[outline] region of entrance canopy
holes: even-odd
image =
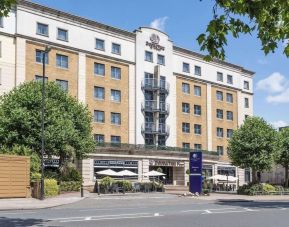
[[[131,171],[127,170],[125,170],[115,173],[119,176],[136,176],[139,175]]]
[[[118,173],[110,169],[106,169],[108,170],[104,170],[96,172],[98,175],[113,176],[119,176]]]

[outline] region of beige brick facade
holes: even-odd
[[[128,133],[129,121],[128,117],[129,103],[129,95],[128,72],[128,65],[118,63],[111,61],[90,56],[86,60],[86,101],[89,109],[93,116],[94,110],[104,111],[105,115],[105,123],[93,123],[93,134],[102,134],[105,138],[105,142],[111,142],[111,135],[117,136],[121,136],[121,143],[128,143],[129,139],[128,137],[129,131]],[[105,90],[105,96],[104,100],[99,100],[94,97],[94,86],[103,87]],[[94,74],[94,63],[99,63],[105,65],[105,76],[99,76]],[[119,103],[111,101],[111,89],[120,90],[121,92],[121,102]],[[117,67],[121,69],[121,80],[111,79],[111,67]],[[121,113],[121,125],[113,125],[111,122],[111,112],[117,113]]]

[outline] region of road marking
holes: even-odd
[[[151,215],[151,213],[130,213],[128,214],[121,214],[117,215],[119,214],[109,215],[105,215],[91,216],[91,218],[95,218],[110,217],[119,217],[123,216],[138,215]],[[50,221],[58,221],[62,220],[75,219],[83,219],[87,217],[88,216],[82,216],[80,217],[71,217],[63,218],[47,219]]]
[[[209,211],[211,211],[218,210],[216,211],[221,210],[233,210],[238,208],[217,208],[215,209],[207,209],[208,212]],[[195,212],[206,211],[206,210],[202,209],[203,210],[185,210],[181,211],[182,213],[191,212]]]
[[[112,197],[108,198],[98,197],[96,198],[91,198],[89,199],[100,200],[123,200],[134,199],[132,200],[139,199],[172,199],[174,198],[162,197],[114,197],[114,198]]]
[[[4,213],[0,212],[0,215],[11,215],[18,214],[16,215],[23,214],[33,214],[37,212],[15,212],[11,213],[13,212],[8,213]]]
[[[154,216],[160,216],[160,214],[158,213],[154,213]]]
[[[260,210],[255,210],[248,208],[244,208],[244,210],[252,212],[252,211],[255,212],[253,211],[258,211]]]
[[[210,210],[204,210],[205,212],[209,214],[212,213]]]
[[[153,218],[156,216],[150,215],[141,215],[139,216],[132,216],[116,217],[110,217],[96,218],[92,218],[88,221],[94,221],[107,220],[112,220],[129,219],[146,218]],[[88,220],[83,219],[85,220],[80,219],[78,220],[68,220],[60,221],[61,223],[74,222],[79,222],[86,221]],[[159,215],[158,217],[165,216],[163,215]]]
[[[98,211],[113,210],[120,210],[125,209],[123,210],[136,209],[150,208],[148,207],[120,207],[114,208],[114,207],[112,208],[97,208],[85,209],[79,210],[79,212],[94,211]]]

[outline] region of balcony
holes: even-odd
[[[169,136],[170,129],[168,125],[162,123],[156,124],[152,122],[147,122],[142,125],[142,129],[141,130],[142,134],[148,134],[163,135],[167,137]]]
[[[148,100],[143,102],[142,101],[141,107],[141,111],[144,112],[159,112],[164,114],[169,115],[169,112],[170,108],[169,104],[168,104],[164,102],[159,102],[159,106],[158,103],[156,100]]]
[[[161,93],[169,94],[169,83],[163,80],[153,79],[145,79],[142,81],[141,88],[142,90],[155,91],[159,91]]]

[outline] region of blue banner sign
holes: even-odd
[[[190,158],[189,162],[190,166],[190,187],[189,185],[190,192],[195,193],[199,193],[199,195],[202,191],[202,152],[190,152]]]

